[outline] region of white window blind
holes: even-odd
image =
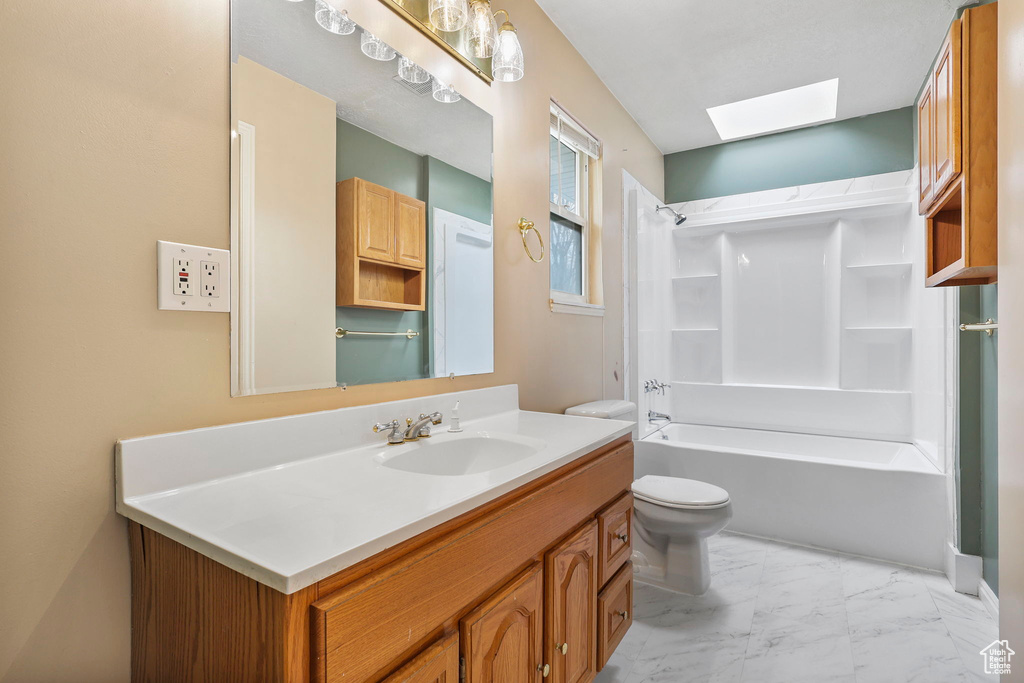
[[[552,103],[550,111],[550,119],[551,133],[561,142],[594,159],[599,159],[601,155],[601,143],[581,126],[557,105]]]

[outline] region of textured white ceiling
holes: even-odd
[[[491,177],[492,117],[465,98],[451,105],[435,102],[428,89],[425,95],[416,95],[396,79],[398,60],[383,62],[367,58],[360,50],[360,29],[351,35],[339,36],[322,29],[315,21],[313,0],[290,2],[282,0],[232,0],[232,60],[242,55],[335,101],[339,117],[416,154],[429,155],[488,181]]]
[[[706,112],[706,108],[839,77],[838,120],[912,105],[955,11],[965,0],[638,0],[634,2],[581,0],[536,0],[664,154],[721,143]]]

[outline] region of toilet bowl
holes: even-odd
[[[676,477],[646,475],[633,482],[634,508],[633,558],[634,572],[638,580],[691,595],[702,595],[709,589],[711,578],[707,539],[725,528],[732,516],[731,500],[726,490],[708,483]],[[608,419],[636,420],[636,406],[632,402],[607,400],[584,404],[565,410],[566,414]]]
[[[675,477],[648,475],[634,481],[632,487],[634,498],[634,570],[640,580],[691,595],[702,595],[709,589],[711,578],[707,539],[725,528],[732,516],[731,500],[725,489],[703,482]]]

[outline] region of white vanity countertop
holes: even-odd
[[[120,441],[117,450],[117,512],[283,593],[293,593],[377,553],[470,510],[631,432],[634,423],[519,411],[515,386],[480,390]],[[447,434],[448,420],[432,429],[431,448],[458,437],[493,435],[535,443],[541,449],[520,460],[487,472],[449,476],[415,473],[384,466],[384,462],[419,445],[387,446],[383,435],[369,433],[376,421],[448,408],[461,399],[463,435]]]

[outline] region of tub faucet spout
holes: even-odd
[[[667,414],[662,413],[652,410],[648,410],[648,421],[651,422],[660,421],[671,422],[671,417]]]

